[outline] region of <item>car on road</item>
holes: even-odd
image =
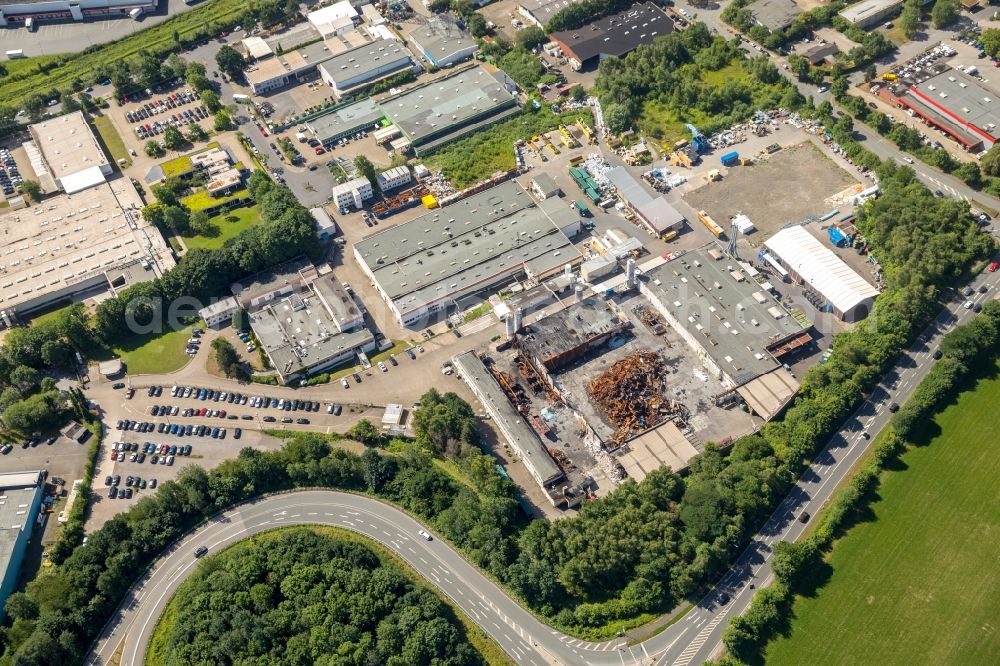
[[[125,384],[122,382],[117,382],[112,385],[113,390],[119,390],[125,388]]]
[[[800,522],[804,524],[809,522],[810,517],[811,517],[809,513],[804,511],[800,515],[798,519],[799,521]]]
[[[981,303],[976,303],[973,307],[973,312],[977,313],[981,312],[983,307]]]
[[[310,423],[309,419],[303,418],[299,418],[294,421],[298,424],[300,424],[305,425]]]
[[[906,163],[910,164],[914,164],[914,160],[911,157],[905,156],[902,158]]]
[[[385,363],[379,360],[378,365],[379,369],[383,372],[387,372],[389,370],[388,369]]]
[[[199,546],[194,552],[194,557],[199,558],[207,554],[208,550],[207,546]]]
[[[421,529],[418,533],[421,537],[427,541],[432,541],[432,536],[425,530]]]
[[[729,603],[730,599],[730,597],[727,593],[723,592],[721,592],[719,596],[719,602],[721,605],[725,605]]]
[[[900,408],[898,404],[894,402],[889,404],[889,411],[892,413],[898,412],[899,408]]]

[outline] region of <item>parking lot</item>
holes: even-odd
[[[212,129],[212,116],[200,101],[200,94],[196,91],[186,88],[179,87],[172,92],[149,95],[137,100],[131,98],[118,110],[118,114],[131,128],[130,136],[143,143],[150,139],[158,140],[168,126],[173,126],[185,132],[192,125],[197,124],[207,131]]]

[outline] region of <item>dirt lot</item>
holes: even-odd
[[[797,145],[784,148],[767,159],[752,166],[730,168],[723,181],[707,184],[685,195],[685,200],[694,210],[706,210],[717,222],[725,227],[730,218],[738,213],[747,214],[759,230],[753,237],[755,242],[761,242],[787,224],[799,222],[810,216],[822,215],[834,208],[845,209],[842,201],[826,201],[857,182],[809,141]],[[781,183],[781,196],[775,196],[775,183]]]

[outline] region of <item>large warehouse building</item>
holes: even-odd
[[[116,17],[127,18],[130,11],[136,8],[152,11],[158,7],[158,0],[41,0],[34,2],[27,0],[19,1],[15,0],[11,1],[4,0],[0,5],[0,27],[9,27],[21,25],[29,18],[37,20],[67,21],[65,20],[82,21],[88,19],[103,19]]]
[[[879,96],[888,101],[911,110],[918,116],[955,139],[967,150],[974,152],[991,147],[1000,137],[1000,107],[996,94],[986,87],[976,78],[962,71],[940,63],[925,68],[918,74],[902,78],[893,85],[887,85],[879,90]]]
[[[30,471],[0,474],[0,560],[4,577],[0,585],[0,621],[5,617],[7,599],[16,589],[24,555],[37,522],[42,498],[44,484],[41,471]]]
[[[0,228],[4,240],[0,266],[0,321],[8,326],[17,316],[92,289],[114,292],[135,283],[155,279],[175,264],[171,251],[155,226],[145,221],[141,213],[144,203],[129,180],[122,178],[105,181],[112,169],[81,113],[75,113],[31,126],[28,133],[34,138],[24,144],[36,180],[48,191],[62,189],[64,193],[48,197],[42,204],[29,207],[0,209]]]
[[[670,231],[683,228],[685,217],[661,195],[653,195],[622,166],[611,168],[608,174],[608,180],[615,189],[617,196],[627,207],[631,214],[654,235],[661,236]]]
[[[639,282],[640,290],[698,355],[704,367],[726,386],[737,391],[753,412],[766,420],[777,414],[798,390],[798,382],[782,366],[779,358],[811,343],[811,335],[766,289],[751,278],[741,265],[722,253],[713,245],[686,253],[646,272],[647,279]]]
[[[342,106],[331,112],[307,121],[306,126],[323,145],[328,147],[344,137],[353,135],[362,130],[370,131],[378,127],[384,117],[384,113],[369,97],[360,101]]]
[[[438,317],[457,307],[462,299],[508,284],[519,277],[544,279],[583,259],[574,245],[519,184],[510,181],[404,223],[379,232],[354,244],[355,257],[401,325],[408,327],[421,326],[427,319]]]
[[[59,189],[70,194],[105,180],[114,170],[90,128],[82,111],[78,111],[28,126],[32,141],[24,145],[33,169],[38,177],[38,182],[47,191]]]
[[[478,48],[477,42],[467,33],[459,27],[455,21],[441,16],[436,16],[429,19],[426,24],[415,29],[409,34],[409,38],[419,52],[434,66],[439,68],[448,67],[470,58]]]
[[[403,93],[383,100],[379,104],[386,116],[398,127],[418,155],[426,155],[446,144],[517,114],[520,110],[516,98],[516,85],[500,70],[489,71],[482,65],[476,65],[410,89]]]
[[[707,366],[730,386],[739,386],[780,366],[773,354],[785,350],[787,341],[808,335],[804,329],[770,293],[748,277],[738,264],[712,246],[681,255],[647,272],[647,280],[640,282],[640,289],[690,345],[697,350]]]
[[[766,249],[777,257],[781,264],[794,280],[806,283],[826,301],[825,309],[848,322],[860,321],[869,314],[879,291],[869,283],[804,228],[800,226],[793,226],[780,231],[765,242]]]
[[[549,36],[552,41],[558,44],[574,69],[578,70],[589,66],[606,57],[614,56],[621,57],[643,44],[649,44],[657,37],[673,32],[673,23],[662,10],[651,2],[646,2],[572,30],[553,32]]]
[[[412,68],[413,64],[408,51],[396,40],[379,39],[367,44],[351,49],[337,55],[319,65],[319,72],[324,82],[331,87],[338,99],[359,87]]]

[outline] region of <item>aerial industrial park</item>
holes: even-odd
[[[717,3],[556,0],[320,2],[20,2],[0,3],[0,382],[0,629],[3,659],[11,664],[312,663],[659,665],[779,663],[989,664],[999,649],[986,599],[1000,593],[990,489],[1000,459],[975,411],[993,399],[1000,338],[1000,262],[994,217],[1000,213],[999,31],[976,2],[737,0]]]

